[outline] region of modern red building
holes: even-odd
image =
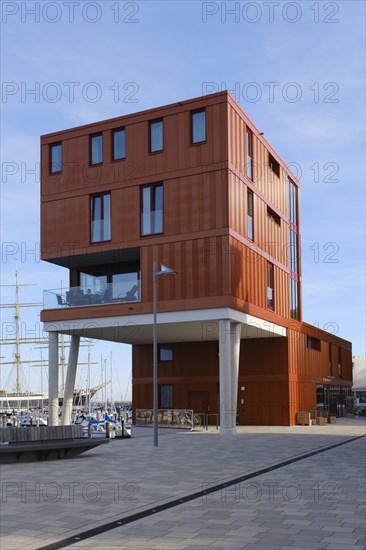
[[[153,260],[177,271],[175,276],[158,279],[159,408],[190,408],[201,413],[220,414],[221,433],[234,433],[236,424],[293,425],[296,412],[327,406],[339,411],[352,384],[352,343],[302,321],[300,210],[299,182],[229,93],[223,92],[43,136],[41,140],[41,259],[70,269],[70,289],[46,291],[42,318],[45,330],[50,332],[50,402],[57,403],[57,340],[60,333],[72,335],[63,420],[68,423],[80,335],[133,344],[133,404],[135,409],[153,407],[152,362]],[[50,422],[58,422],[54,411]]]

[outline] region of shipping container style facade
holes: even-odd
[[[161,349],[159,366],[160,408],[191,408],[200,413],[222,415],[224,378],[228,365],[222,357],[236,357],[233,372],[230,407],[235,409],[235,422],[241,424],[292,425],[297,411],[334,407],[342,415],[343,399],[352,385],[352,343],[302,322],[300,202],[299,182],[229,93],[222,92],[41,137],[41,259],[70,269],[70,287],[66,292],[46,291],[42,321],[50,332],[92,336],[133,344],[133,404],[135,409],[152,408],[152,357],[153,261],[169,266],[178,273],[173,277],[161,277],[158,284],[159,343]],[[220,332],[226,320],[230,322],[229,333],[238,330],[239,345],[226,349],[226,336]]]

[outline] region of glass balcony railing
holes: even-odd
[[[51,309],[97,305],[102,305],[118,303],[126,303],[140,301],[140,282],[138,273],[133,273],[129,274],[124,274],[123,279],[103,286],[99,285],[90,285],[90,287],[72,287],[68,290],[62,289],[43,290],[43,309]]]

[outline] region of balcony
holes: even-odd
[[[68,290],[60,289],[44,290],[43,295],[43,310],[51,309],[88,306],[93,305],[105,305],[117,303],[127,303],[141,301],[139,273],[131,273],[126,275],[122,281],[106,284],[99,288],[95,286],[90,288],[80,287],[72,287]]]

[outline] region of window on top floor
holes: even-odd
[[[248,189],[247,192],[247,233],[248,239],[254,241],[254,195],[252,191]]]
[[[252,180],[253,178],[253,135],[250,129],[248,127],[246,130],[246,176]]]
[[[192,133],[191,138],[192,144],[204,142],[206,141],[206,112],[204,108],[200,110],[196,110],[191,113],[191,131]]]
[[[91,196],[91,243],[111,240],[111,198],[110,193],[102,193]]]
[[[151,185],[143,186],[141,192],[141,236],[149,235],[163,232],[163,185],[160,183]]]
[[[61,142],[56,144],[51,144],[50,147],[50,172],[53,174],[62,172],[62,146]]]
[[[90,164],[94,165],[103,163],[103,139],[102,134],[98,134],[90,137]]]
[[[271,262],[267,262],[267,308],[274,310],[275,309],[274,290],[274,266]]]
[[[273,172],[277,177],[280,177],[280,165],[276,159],[268,152],[268,160],[269,166]]]
[[[163,141],[163,119],[158,120],[150,121],[149,126],[149,142],[150,144],[149,149],[151,153],[162,151],[164,146]]]
[[[318,351],[322,350],[321,349],[321,343],[320,339],[311,336],[307,336],[307,347],[308,349],[312,349]]]
[[[288,182],[288,195],[289,193],[288,202],[289,206],[288,217],[291,223],[296,226],[297,224],[297,188],[294,183],[290,180]]]
[[[121,129],[113,130],[112,134],[113,136],[113,154],[112,156],[113,160],[120,160],[125,158],[126,156],[126,147],[125,134],[125,130],[126,129],[122,128]]]

